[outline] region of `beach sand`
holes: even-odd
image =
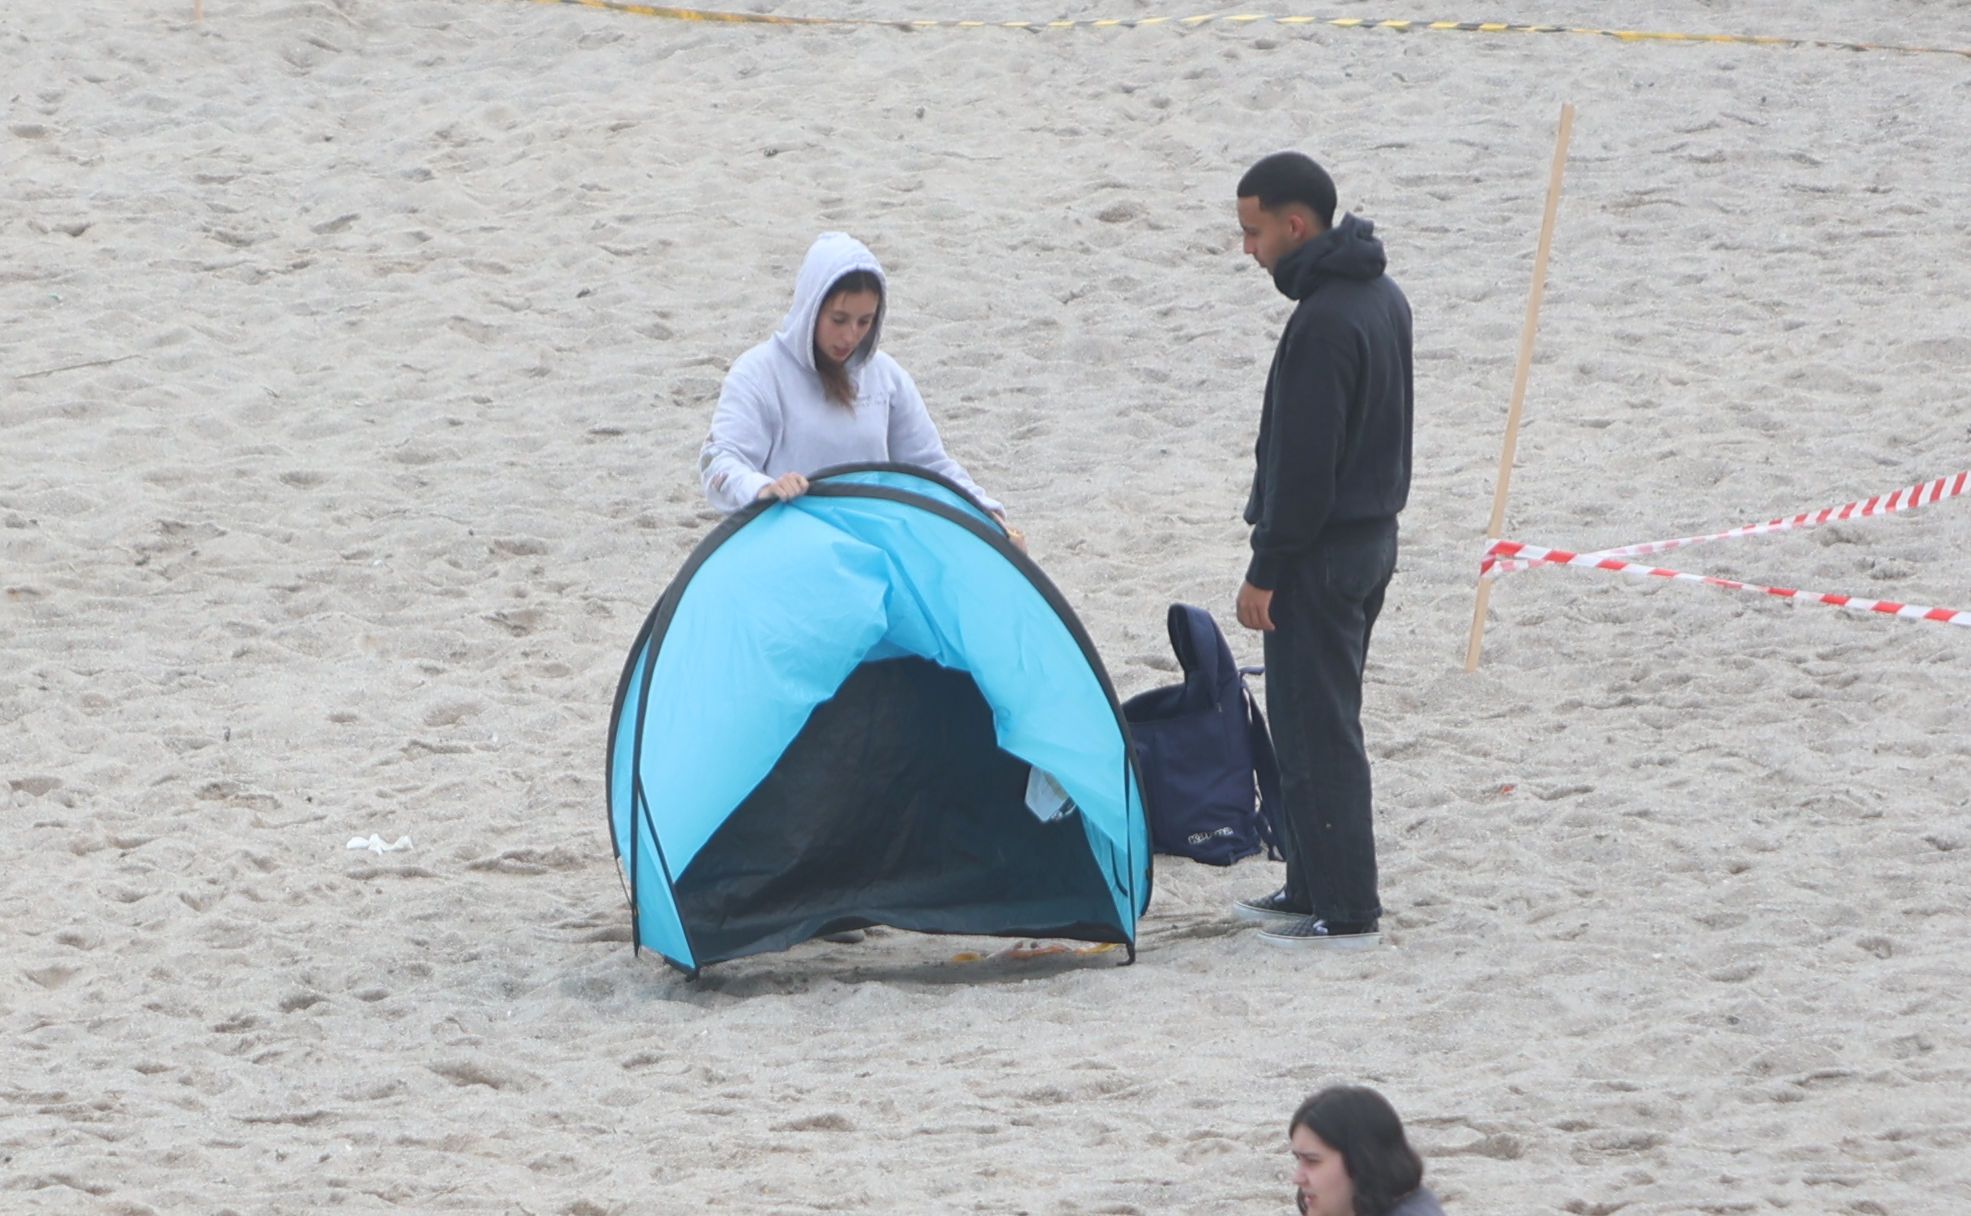
[[[1450,1212],[1955,1214],[1971,1209],[1971,961],[1971,631],[1592,571],[1542,569],[1498,584],[1480,672],[1460,670],[1561,102],[1578,108],[1505,534],[1576,550],[1708,531],[1845,502],[1965,468],[1971,360],[1971,60],[1942,55],[1263,24],[1041,31],[705,25],[503,0],[209,0],[72,0],[0,9],[0,806],[0,1208],[13,1213],[1288,1213],[1287,1116],[1323,1083],[1366,1081],[1396,1102]],[[1313,153],[1381,233],[1417,314],[1417,463],[1400,567],[1372,654],[1365,724],[1378,780],[1385,947],[1347,958],[1282,955],[1229,921],[1227,901],[1275,886],[1278,866],[1159,863],[1139,960],[951,961],[996,942],[887,933],[714,967],[697,984],[632,949],[602,805],[602,751],[617,674],[644,613],[715,518],[697,490],[695,457],[725,366],[777,323],[811,236],[841,227],[875,247],[894,282],[886,346],[916,375],[953,451],[1010,509],[1127,695],[1172,679],[1163,611],[1174,599],[1210,606],[1247,662],[1260,647],[1232,621],[1260,384],[1288,304],[1240,251],[1232,186],[1251,159],[1285,145]],[[1971,500],[1899,516],[1675,553],[1671,566],[1786,586],[1971,609]],[[1957,4],[1654,1],[1623,6],[1626,27],[1968,45]],[[780,14],[1010,19],[1185,15],[1146,4],[786,2]],[[1606,5],[1505,0],[1470,10],[1395,1],[1324,14],[1610,25]],[[409,849],[348,850],[372,832]]]

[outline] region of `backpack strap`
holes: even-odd
[[[1245,677],[1264,674],[1264,666],[1239,668],[1241,690],[1245,699],[1249,737],[1259,792],[1258,829],[1269,860],[1282,860],[1280,818],[1282,812],[1279,772],[1267,722],[1256,699],[1245,682]]]
[[[1174,602],[1168,610],[1168,629],[1173,650],[1188,683],[1207,691],[1215,704],[1233,678],[1234,663],[1229,646],[1211,615],[1201,608]]]

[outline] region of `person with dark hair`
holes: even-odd
[[[1360,722],[1364,671],[1370,638],[1397,561],[1397,515],[1407,501],[1411,470],[1413,398],[1412,315],[1404,293],[1386,273],[1386,255],[1372,223],[1349,213],[1334,223],[1336,190],[1327,172],[1303,154],[1282,151],[1254,163],[1238,184],[1237,207],[1245,248],[1294,304],[1268,374],[1256,448],[1256,469],[1245,513],[1252,552],[1236,604],[1240,624],[1263,633],[1266,702],[1280,771],[1285,885],[1272,894],[1236,901],[1236,915],[1263,924],[1262,941],[1288,948],[1365,948],[1378,944],[1380,915],[1369,765]]]
[[[761,499],[792,500],[807,491],[807,475],[831,465],[895,461],[925,468],[955,483],[1003,521],[1003,506],[985,493],[946,451],[914,381],[892,357],[877,350],[886,310],[886,278],[876,258],[863,243],[841,233],[824,233],[813,242],[798,275],[793,306],[774,336],[743,353],[728,372],[700,459],[701,485],[710,503],[729,514]],[[1017,531],[1008,529],[1015,544],[1023,543]]]
[[[1396,1111],[1380,1093],[1364,1086],[1332,1086],[1310,1097],[1297,1109],[1289,1125],[1290,1148],[1295,1161],[1293,1177],[1298,1210],[1306,1216],[1445,1216],[1436,1195],[1422,1185],[1423,1161],[1409,1144]]]
[[[1290,205],[1304,207],[1319,227],[1311,227],[1308,236],[1331,229],[1337,202],[1337,191],[1330,175],[1319,164],[1303,154],[1286,151],[1266,156],[1250,167],[1242,177],[1236,192],[1239,199],[1253,198],[1261,211],[1281,213]],[[1271,264],[1263,260],[1261,264],[1270,270]],[[1249,246],[1247,254],[1256,254]]]

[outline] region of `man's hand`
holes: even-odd
[[[785,474],[763,487],[756,497],[760,499],[774,498],[784,502],[805,494],[809,488],[808,479],[797,471]]]
[[[1237,597],[1237,618],[1242,627],[1263,632],[1271,632],[1275,629],[1270,610],[1274,592],[1256,587],[1247,582],[1242,584]]]

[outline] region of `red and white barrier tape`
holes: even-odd
[[[1481,568],[1484,575],[1493,575],[1492,566],[1503,560],[1523,561],[1531,565],[1553,564],[1597,568],[1639,576],[1701,583],[1712,586],[1901,617],[1971,627],[1971,612],[1888,601],[1862,599],[1849,596],[1766,586],[1674,571],[1592,554],[1582,554],[1507,541],[1492,542]]]
[[[1971,488],[1971,471],[1966,471],[1839,506],[1700,536],[1646,542],[1583,553],[1579,557],[1620,559],[1646,556],[1707,542],[1806,529],[1829,523],[1895,513],[1957,497]],[[1545,559],[1492,559],[1495,548],[1489,550],[1481,572],[1490,578],[1547,564]]]

